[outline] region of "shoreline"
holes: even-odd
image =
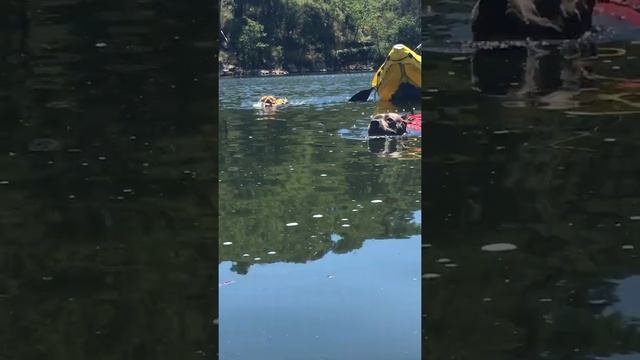
[[[286,77],[304,76],[319,75],[326,75],[347,74],[370,73],[374,73],[376,70],[354,70],[350,71],[333,71],[319,72],[321,71],[298,73],[291,73],[284,75],[257,75],[253,74],[247,75],[225,75],[219,74],[219,79],[224,79],[247,78],[263,78]]]

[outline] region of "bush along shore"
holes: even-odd
[[[245,76],[282,76],[287,75],[310,74],[339,73],[370,72],[374,71],[377,67],[373,64],[351,64],[338,69],[325,69],[327,68],[313,69],[304,68],[298,69],[293,63],[286,67],[288,70],[280,68],[276,69],[254,69],[246,70],[238,66],[231,64],[219,63],[219,75],[223,77],[228,76],[242,77]]]
[[[416,0],[326,0],[313,2],[306,0],[221,0],[221,17],[219,71],[221,76],[278,76],[292,74],[372,71],[381,64],[393,44],[401,42],[412,48],[420,42],[420,2]]]

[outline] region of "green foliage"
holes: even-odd
[[[257,66],[274,67],[278,66],[314,69],[327,68],[336,70],[343,66],[355,63],[371,63],[376,64],[382,61],[393,44],[402,43],[412,47],[420,42],[420,2],[416,0],[386,0],[377,2],[357,0],[325,0],[321,2],[300,0],[270,0],[266,1],[234,0],[222,0],[221,28],[229,39],[227,51],[238,60],[239,66],[254,70]]]
[[[268,45],[263,41],[265,37],[264,29],[263,25],[248,18],[244,18],[245,22],[246,23],[242,29],[239,39],[238,55],[243,63],[251,67],[255,67],[260,65],[264,56],[264,52]]]

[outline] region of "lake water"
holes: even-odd
[[[423,21],[425,89],[423,106],[426,123],[423,160],[425,228],[423,263],[427,273],[424,280],[425,350],[426,359],[640,359],[639,311],[640,239],[640,47],[640,31],[600,15],[595,22],[602,29],[589,41],[556,45],[540,44],[499,50],[473,47],[468,20],[473,1],[435,3]]]
[[[367,141],[366,130],[370,115],[396,108],[390,104],[346,102],[351,95],[368,87],[372,73],[231,79],[220,79],[219,187],[220,201],[219,286],[219,324],[220,360],[262,359],[267,360],[308,359],[420,359],[420,329],[421,157],[419,137],[391,140]],[[290,105],[267,111],[255,106],[260,97],[268,94],[289,98]],[[416,104],[399,108],[408,110]]]
[[[216,356],[215,326],[217,239],[215,141],[216,98],[215,44],[211,38],[217,29],[203,9],[211,7],[209,1],[172,2],[148,1],[95,2],[44,0],[24,2],[2,2],[3,20],[0,43],[0,273],[0,359],[199,359]],[[29,23],[21,22],[28,11]]]

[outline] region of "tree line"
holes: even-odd
[[[421,8],[419,0],[323,0],[319,1],[299,0],[221,0],[221,50],[220,59],[222,63],[238,65],[245,69],[274,68],[320,70],[318,69],[338,70],[350,64],[374,64],[382,61],[393,44],[402,43],[414,48],[419,42],[421,35],[420,12]]]

